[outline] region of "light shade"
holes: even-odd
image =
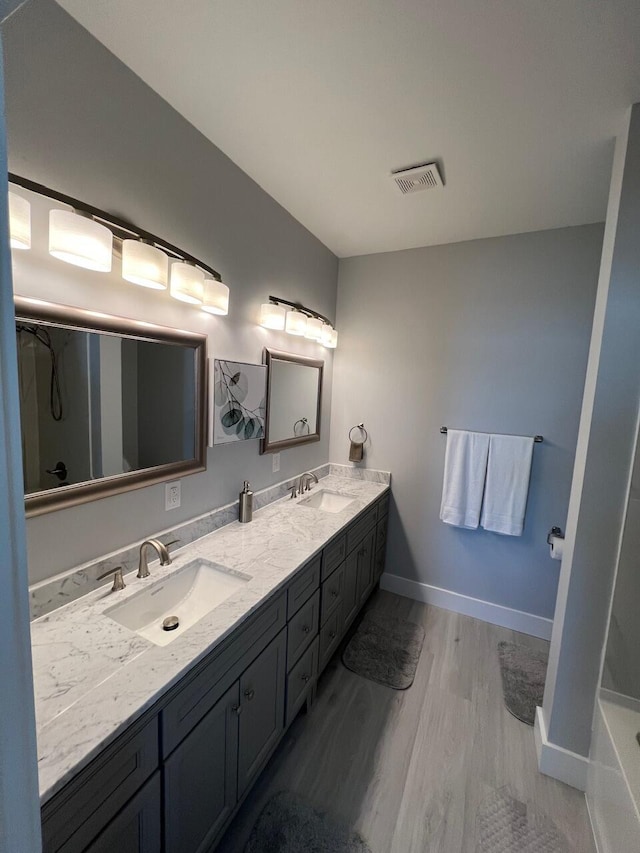
[[[308,317],[305,332],[305,337],[317,341],[321,341],[323,323],[320,319],[313,317]]]
[[[49,251],[52,256],[71,264],[97,271],[107,272],[111,270],[113,233],[106,227],[88,218],[71,211],[55,209],[49,213]]]
[[[260,313],[260,325],[266,328],[276,330],[284,330],[285,326],[286,310],[284,307],[270,303],[262,303]]]
[[[23,250],[30,249],[31,245],[31,207],[29,201],[21,196],[9,191],[8,195],[9,203],[10,245],[11,249],[18,249]]]
[[[294,310],[287,312],[286,316],[285,329],[287,333],[298,336],[305,336],[307,321],[307,316],[301,312]]]
[[[166,289],[168,277],[168,257],[163,251],[152,245],[133,239],[125,239],[122,244],[122,276],[125,280],[144,287],[160,290]]]
[[[328,348],[336,348],[337,346],[338,332],[334,329],[331,334],[331,339],[329,343],[324,345]]]
[[[204,275],[203,271],[191,264],[184,262],[176,262],[171,265],[170,288],[171,296],[179,300],[192,304],[201,304],[203,299],[204,279]]]
[[[325,347],[329,347],[332,339],[333,327],[329,324],[324,324],[322,328],[321,338],[321,342]]]
[[[204,285],[202,310],[214,315],[227,315],[229,307],[229,287],[211,277],[205,277]]]

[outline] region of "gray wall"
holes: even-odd
[[[38,259],[23,259],[15,274],[16,292],[209,334],[209,356],[260,363],[264,345],[326,358],[322,441],[283,452],[280,473],[272,474],[271,456],[259,456],[256,440],[210,449],[207,472],[183,480],[181,509],[164,513],[164,487],[160,485],[29,520],[28,541],[31,580],[44,578],[234,499],[246,477],[256,489],[327,461],[333,355],[319,346],[258,328],[259,305],[271,293],[302,302],[331,318],[335,313],[337,258],[217,149],[51,0],[33,0],[14,14],[5,27],[7,120],[10,170],[124,217],[188,251],[217,268],[231,288],[230,317],[209,317],[164,295],[146,291],[115,278],[102,278],[59,263],[57,272],[29,276],[24,265]]]
[[[393,505],[391,510],[387,571],[409,579],[547,618],[552,618],[560,563],[551,560],[545,540],[550,526],[565,524],[602,241],[602,225],[593,225],[340,260],[338,318],[341,335],[335,363],[331,453],[334,463],[348,460],[348,428],[363,420],[372,442],[366,447],[366,466],[392,470]],[[530,494],[523,537],[517,538],[453,528],[438,521],[446,439],[438,432],[441,425],[483,431],[544,435],[545,443],[535,446]]]
[[[543,707],[549,741],[585,757],[589,753],[592,719],[610,600],[636,438],[640,388],[640,103],[634,106],[625,132],[620,135],[616,148],[599,283],[567,528],[567,549],[563,560]]]

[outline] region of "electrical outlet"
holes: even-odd
[[[181,482],[179,481],[165,484],[165,510],[168,511],[180,507],[181,503]]]
[[[275,453],[272,457],[272,472],[275,473],[280,470],[280,453]]]

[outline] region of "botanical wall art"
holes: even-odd
[[[221,444],[250,439],[260,439],[264,437],[266,384],[267,372],[266,366],[214,359],[213,420],[214,424],[213,444]]]

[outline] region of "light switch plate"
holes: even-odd
[[[181,506],[181,481],[176,481],[165,485],[165,510],[167,511],[175,509]]]
[[[272,473],[277,473],[280,469],[280,453],[274,453],[272,457]]]

